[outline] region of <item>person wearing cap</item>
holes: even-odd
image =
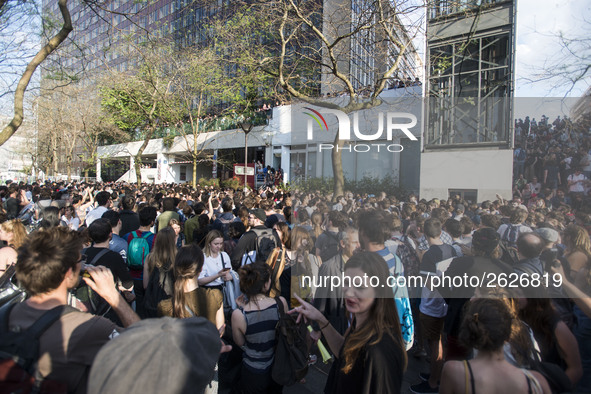
[[[243,256],[249,254],[254,251],[257,251],[257,238],[270,232],[273,234],[276,246],[282,245],[281,244],[279,237],[275,230],[267,228],[264,224],[267,218],[265,211],[260,208],[256,208],[249,211],[249,224],[251,229],[242,236],[236,245],[231,257],[231,261],[233,269],[238,269],[242,264]],[[259,255],[255,258],[259,259]]]
[[[182,394],[204,393],[213,378],[215,365],[221,352],[229,351],[230,347],[222,344],[216,327],[204,317],[195,317],[180,319],[165,317],[158,319],[148,319],[135,324],[103,347],[96,357],[91,369],[88,387],[88,394],[116,393],[137,394],[155,393]]]
[[[9,313],[8,324],[10,331],[26,330],[48,311],[57,307],[67,307],[69,290],[77,286],[81,277],[80,273],[83,263],[81,251],[83,238],[76,232],[64,227],[56,227],[32,233],[20,248],[16,268],[16,277],[29,296],[28,300],[14,305]],[[40,358],[38,362],[39,373],[47,379],[61,382],[67,385],[68,393],[86,393],[89,369],[102,346],[124,330],[108,319],[76,310],[63,315],[41,335],[39,345]],[[111,271],[104,266],[85,266],[90,277],[82,277],[86,284],[106,301],[116,313],[125,328],[140,320],[118,291]]]

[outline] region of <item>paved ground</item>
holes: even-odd
[[[286,394],[312,394],[323,393],[324,386],[332,363],[323,364],[320,357],[318,362],[310,367],[305,384],[297,384],[293,386],[284,388],[283,393]],[[410,356],[409,355],[407,371],[404,376],[402,388],[402,393],[410,393],[409,386],[420,383],[419,372],[429,372],[428,364],[424,357],[420,359]]]

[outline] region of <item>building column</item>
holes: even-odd
[[[218,178],[217,169],[218,151],[217,147],[216,149],[214,149],[213,159],[212,170],[212,178],[214,179]]]
[[[129,167],[128,177],[127,181],[130,182],[134,183],[136,182],[135,163],[135,157],[130,155],[129,158],[130,162]]]
[[[286,146],[282,145],[281,148],[281,167],[284,173],[284,182],[286,183],[290,182],[290,150],[289,146]]]
[[[169,162],[168,155],[161,153],[157,153],[157,173],[155,183],[159,184],[169,182],[168,177],[169,179]]]
[[[98,182],[102,182],[101,169],[101,159],[99,158],[97,158],[96,165],[96,181]]]
[[[265,157],[264,164],[266,168],[266,165],[272,165],[273,161],[273,146],[271,145],[265,147]]]

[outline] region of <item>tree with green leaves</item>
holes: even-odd
[[[226,59],[238,66],[257,68],[276,80],[277,93],[321,107],[339,110],[347,114],[357,111],[376,107],[382,103],[380,95],[393,80],[407,78],[415,71],[403,67],[405,57],[412,49],[412,39],[420,30],[420,18],[411,19],[424,5],[409,1],[393,2],[382,0],[355,0],[351,2],[278,0],[273,2],[257,1],[249,2],[236,12],[230,21],[225,23],[226,28],[218,40],[227,52],[241,54],[234,59]],[[344,143],[336,132],[334,146],[340,148],[332,150],[332,163],[334,178],[334,198],[344,193],[344,179],[341,153]],[[339,95],[345,98],[339,103],[323,99],[324,95]]]
[[[128,62],[135,62],[138,67],[125,71],[120,71],[110,68],[99,84],[103,108],[110,114],[111,120],[118,128],[129,133],[135,141],[140,137],[143,142],[139,149],[134,156],[136,177],[138,186],[141,182],[141,174],[142,154],[158,128],[165,126],[179,118],[175,82],[179,80],[180,70],[172,65],[172,60],[179,55],[170,41],[165,39],[158,39],[136,44],[131,40],[125,47],[131,51],[128,55]]]

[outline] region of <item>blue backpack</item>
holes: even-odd
[[[145,259],[150,252],[150,248],[147,239],[151,234],[150,232],[146,232],[140,237],[135,230],[132,234],[133,238],[130,242],[128,247],[127,260],[128,265],[130,269],[135,270],[142,270]]]

